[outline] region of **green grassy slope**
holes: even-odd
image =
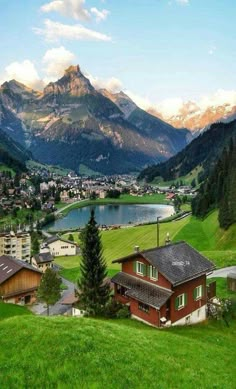
[[[15,316],[30,315],[31,313],[27,308],[27,307],[11,304],[7,304],[0,302],[0,321],[4,319],[9,318]]]
[[[234,388],[234,375],[236,355],[235,344],[236,328],[235,321],[228,329],[222,322],[218,322],[191,327],[173,328],[160,331],[131,320],[104,321],[91,319],[27,317],[8,319],[0,322],[0,353],[0,385],[1,389],[30,387],[35,388],[142,388],[211,388]]]
[[[183,239],[215,263],[216,267],[220,267],[236,265],[236,225],[231,226],[226,232],[219,228],[217,218],[217,211],[211,213],[208,217],[203,220],[197,219],[192,216],[187,217],[178,221],[169,222],[160,224],[160,244],[164,245],[167,232],[169,232],[171,240],[175,242]],[[156,236],[157,232],[156,225],[145,225],[145,226],[125,228],[116,230],[104,231],[101,234],[104,251],[104,256],[107,262],[109,273],[111,276],[116,268],[118,271],[121,267],[117,264],[112,264],[112,260],[132,253],[135,245],[139,245],[141,250],[155,247],[157,241]],[[68,257],[56,258],[56,263],[66,268],[61,272],[64,277],[74,281],[78,278],[80,257],[76,257]],[[73,233],[74,240],[78,242],[78,233]],[[68,233],[63,236],[68,238]]]

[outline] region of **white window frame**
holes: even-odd
[[[150,268],[150,279],[152,280],[156,280],[154,281],[158,280],[158,272],[157,268],[151,265]],[[156,277],[154,276],[153,275],[153,269],[156,273]]]
[[[178,300],[178,309],[182,309],[185,305],[185,299],[184,294],[184,293],[177,296]],[[179,299],[181,298],[182,300],[182,304],[179,303]]]
[[[203,298],[202,297],[202,285],[200,285],[196,287],[196,300]]]
[[[136,264],[136,273],[143,276],[144,275],[143,271],[144,265],[142,262],[137,261]],[[140,273],[139,268],[139,266],[142,270]]]

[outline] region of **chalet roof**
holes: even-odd
[[[46,242],[48,244],[55,243],[53,242],[60,241],[71,244],[76,245],[76,243],[72,241],[66,240],[62,238],[57,235],[53,236],[47,239]]]
[[[128,289],[126,296],[133,298],[137,300],[155,308],[160,309],[166,302],[172,294],[173,292],[159,287],[146,281],[141,280],[135,277],[123,272],[119,272],[112,278],[112,282],[120,285]]]
[[[156,267],[161,274],[175,286],[211,271],[215,268],[214,264],[185,242],[181,241],[176,243],[143,251],[114,261],[119,263],[136,260],[137,256],[140,256],[147,260],[152,266]]]
[[[50,262],[54,260],[54,258],[51,254],[50,252],[46,252],[44,253],[40,253],[35,255],[34,257],[38,265],[39,264]]]
[[[38,270],[34,267],[26,262],[16,259],[10,256],[2,255],[4,256],[0,256],[0,285],[19,271],[24,268],[33,271],[40,273],[42,272]]]

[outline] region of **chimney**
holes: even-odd
[[[137,244],[134,248],[134,252],[137,253],[139,253],[140,249],[138,245]]]

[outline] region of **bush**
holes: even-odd
[[[113,299],[107,304],[104,314],[104,316],[108,318],[126,318],[130,316],[129,308],[120,303]]]

